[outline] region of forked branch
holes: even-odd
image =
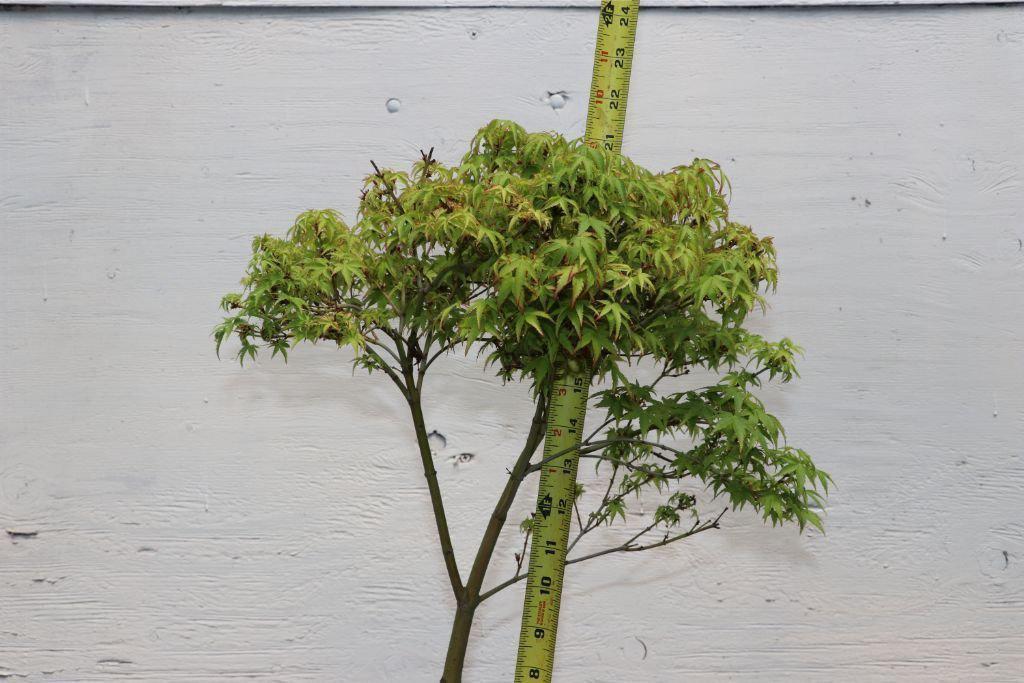
[[[650,525],[631,537],[624,543],[582,556],[566,559],[566,565],[574,564],[617,552],[637,552],[661,547],[690,537],[707,530],[720,528],[720,520],[727,510],[727,507],[713,519],[703,522],[697,520],[689,530],[672,535],[667,532],[661,540],[645,545],[636,543],[638,540],[655,529],[658,523]],[[481,602],[526,578],[528,573],[518,572],[513,577],[482,593],[479,598]]]

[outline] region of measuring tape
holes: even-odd
[[[544,461],[561,451],[567,454],[545,463],[541,471],[537,504],[532,524],[532,536],[515,678],[516,683],[550,682],[552,678],[558,619],[575,493],[578,456],[571,449],[581,443],[592,374],[565,368],[555,379],[550,392],[544,450]],[[608,0],[602,4],[598,28],[586,129],[586,143],[616,152],[621,150],[639,4],[639,0]]]
[[[610,151],[620,152],[621,148],[635,40],[639,0],[608,0],[602,4],[598,27],[585,137],[588,144],[599,145]]]

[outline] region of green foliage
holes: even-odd
[[[548,133],[528,133],[514,123],[495,120],[480,130],[460,164],[446,167],[427,153],[407,172],[376,169],[366,180],[356,221],[351,227],[333,210],[302,213],[285,238],[257,236],[241,292],[223,298],[229,316],[214,330],[218,347],[231,336],[238,337],[238,359],[254,358],[260,345],[284,356],[299,341],[326,341],[353,349],[358,365],[386,372],[410,400],[418,391],[433,360],[455,349],[477,349],[504,380],[526,379],[541,397],[560,362],[590,369],[608,384],[594,399],[606,412],[602,433],[584,443],[580,454],[612,467],[609,491],[594,510],[600,523],[624,518],[628,496],[653,487],[667,496],[654,515],[657,526],[674,527],[696,499],[672,486],[694,477],[738,507],[752,505],[773,523],[787,521],[822,526],[813,509],[829,481],[804,452],[786,445],[781,425],[752,393],[765,376],[787,382],[795,376],[794,358],[800,350],[787,338],[773,343],[746,329],[743,323],[777,281],[773,242],[729,218],[726,177],[715,163],[701,159],[655,174],[620,156]],[[709,387],[658,394],[660,381],[689,373],[695,367],[721,374]],[[630,368],[641,360],[662,370],[655,382],[632,380]],[[683,439],[687,446],[671,447],[660,439]]]

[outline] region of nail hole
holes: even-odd
[[[559,109],[564,108],[569,97],[565,91],[549,91],[546,98],[549,105],[554,109]]]
[[[436,452],[444,449],[447,445],[447,440],[445,436],[438,431],[434,430],[427,435],[428,443],[432,451]]]

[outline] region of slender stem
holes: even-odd
[[[527,577],[527,573],[518,573],[511,578],[501,583],[482,593],[479,597],[478,602],[482,602],[495,594]]]
[[[599,433],[605,428],[617,420],[617,419],[609,417],[600,425],[590,433],[590,435],[583,439],[582,443],[586,443],[591,441]]]
[[[525,477],[529,461],[542,439],[545,425],[545,400],[539,397],[527,440],[511,471],[486,528],[465,587],[461,592],[449,642],[441,683],[461,683],[461,676],[475,612],[480,602],[480,589],[495,547],[509,510],[521,483]]]
[[[567,552],[571,552],[578,542],[587,534],[596,528],[599,523],[601,518],[600,511],[606,507],[612,498],[610,493],[614,485],[619,468],[619,464],[613,464],[613,468],[604,494],[600,503],[597,507],[595,511],[589,513],[586,525],[581,527],[580,531],[568,546]]]
[[[635,545],[635,540],[652,529],[656,525],[652,525],[622,544],[567,561],[567,564],[583,561],[616,552],[636,552],[658,548],[694,535],[712,528],[719,528],[719,521],[728,509],[726,508],[716,517],[712,520],[701,524],[695,523],[690,530],[671,536],[666,535],[663,540],[649,545]]]
[[[414,386],[411,364],[404,368],[406,384],[409,388],[407,397],[411,412],[425,477],[427,484],[442,553],[452,589],[457,601],[461,603],[464,596],[464,590],[449,530],[442,496],[438,482],[422,410],[420,389]]]
[[[610,458],[604,455],[583,454],[577,457],[581,459],[589,459],[604,460],[609,462],[616,466],[620,466],[631,471],[648,475],[648,481],[659,478],[665,480],[680,480],[690,476],[689,473],[678,474],[674,472],[670,472],[665,469],[659,469],[636,464],[620,459],[614,458]]]
[[[516,569],[514,574],[518,574],[528,556],[529,541],[531,536],[531,529],[527,529],[523,535],[523,546],[520,553],[516,555]]]
[[[641,439],[623,437],[607,439],[589,443],[584,442],[578,445],[563,449],[530,466],[528,472],[538,471],[546,464],[570,452],[577,451],[580,458],[586,456],[614,444],[624,444],[643,445],[664,450],[678,456],[686,455],[685,452],[657,442]],[[674,464],[674,460],[658,453],[651,453],[656,457],[670,464]],[[620,462],[609,458],[596,456],[600,459],[604,459],[614,462]]]
[[[387,346],[379,341],[372,341],[368,343],[381,350],[385,352],[395,360],[395,361],[400,363],[401,361],[397,354],[391,349]]]
[[[529,461],[543,439],[546,417],[546,400],[540,396],[537,403],[527,440],[509,475],[504,488],[495,506],[483,536],[467,582],[466,599],[471,602],[477,601],[489,563],[501,531],[507,519],[507,515],[522,482],[529,468]]]
[[[410,387],[387,362],[376,350],[375,350],[368,345],[364,348],[364,352],[373,357],[378,363],[378,367],[387,374],[392,381],[399,389],[408,402],[411,396],[410,391]],[[387,348],[382,346],[378,348]]]
[[[566,566],[616,552],[634,552],[652,549],[664,546],[713,528],[719,528],[719,521],[726,510],[722,511],[715,519],[700,525],[696,525],[686,532],[667,537],[661,541],[648,545],[639,546],[622,544],[586,555],[575,558],[567,559]],[[500,591],[513,585],[526,578],[528,573],[522,573],[516,575],[481,594],[478,602],[482,602]],[[633,543],[642,533],[631,538],[627,543]],[[646,529],[649,531],[653,526]]]
[[[457,343],[450,343],[439,347],[437,351],[430,356],[421,366],[421,375],[440,357],[449,351],[457,345]]]

